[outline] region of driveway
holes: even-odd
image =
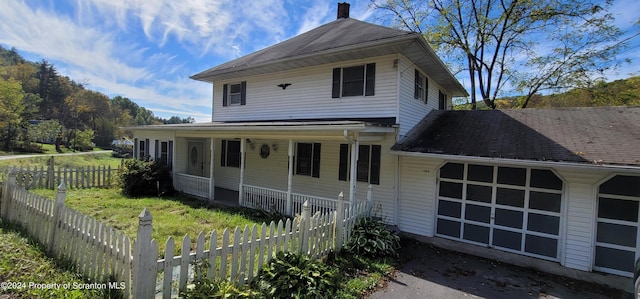
[[[409,239],[403,239],[401,252],[402,264],[393,278],[389,280],[384,288],[377,291],[367,298],[373,299],[428,298],[627,298],[631,299],[632,295],[623,291],[596,284],[571,279],[478,257],[439,248],[429,244],[425,244]]]

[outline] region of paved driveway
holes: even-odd
[[[604,286],[588,283],[499,262],[443,249],[430,245],[407,239],[403,241],[401,255],[404,262],[397,272],[394,278],[389,281],[385,288],[377,291],[368,297],[372,299],[390,298],[394,299],[407,298],[627,298],[632,299],[631,294]]]

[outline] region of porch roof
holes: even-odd
[[[124,130],[143,131],[237,131],[335,131],[340,131],[347,130],[352,131],[393,132],[396,126],[394,120],[386,119],[371,119],[367,120],[311,120],[277,121],[245,122],[215,122],[180,124],[154,125],[127,127],[123,127]]]

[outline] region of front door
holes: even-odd
[[[204,161],[203,142],[199,141],[189,141],[188,144],[188,174],[199,176],[204,176]]]

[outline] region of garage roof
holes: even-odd
[[[640,166],[640,107],[584,107],[578,108],[503,110],[449,111],[433,111],[401,141],[392,147],[392,151],[464,156],[526,160],[567,162],[585,164]]]

